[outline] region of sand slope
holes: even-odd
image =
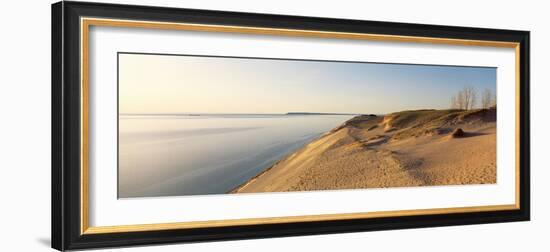
[[[359,116],[354,118],[290,155],[254,178],[232,191],[236,193],[253,192],[268,192],[368,188],[416,186],[496,183],[496,109],[463,111],[459,110],[430,110],[404,111],[383,116]],[[458,128],[464,129],[465,134],[461,137],[452,137],[451,133]]]

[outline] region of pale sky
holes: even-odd
[[[128,54],[120,53],[119,58],[119,113],[267,113],[308,112],[378,114],[415,109],[445,109],[450,107],[450,97],[461,88],[468,85],[475,87],[479,94],[487,87],[495,94],[496,84],[496,68],[466,67],[365,63],[333,62],[213,57]]]

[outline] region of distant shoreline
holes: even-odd
[[[307,112],[288,112],[284,115],[348,115],[353,116],[351,115],[357,116],[362,114],[346,113],[325,113]]]

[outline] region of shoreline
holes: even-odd
[[[239,193],[240,190],[244,188],[248,185],[252,183],[261,176],[267,172],[272,169],[284,160],[294,155],[306,147],[310,144],[328,135],[333,132],[338,130],[345,126],[347,122],[353,119],[363,115],[358,115],[349,119],[337,126],[333,128],[328,131],[321,134],[317,137],[313,139],[308,142],[285,155],[268,167],[243,183],[226,192],[226,194],[233,193]]]
[[[252,177],[243,183],[226,192],[226,194],[239,193],[240,190],[244,188],[248,185],[252,183],[264,174],[268,172],[284,160],[294,155],[306,147],[310,144],[321,139],[326,136],[346,126],[347,123],[352,120],[359,117],[363,116],[365,115],[356,115],[337,126],[319,135],[320,136],[313,139],[303,145],[295,150],[292,151],[282,157],[273,164],[268,167]],[[367,116],[372,116],[371,114]]]

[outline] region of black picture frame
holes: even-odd
[[[244,239],[383,230],[520,221],[528,221],[530,217],[530,140],[529,31],[521,31],[446,26],[306,17],[172,8],[94,3],[70,2],[65,1],[52,4],[52,172],[51,183],[52,199],[51,203],[52,211],[52,247],[59,250],[66,250],[165,243]],[[360,33],[474,40],[487,40],[519,43],[520,58],[519,77],[520,84],[519,95],[519,197],[519,209],[481,212],[456,213],[343,220],[302,222],[221,227],[111,233],[99,234],[81,234],[81,172],[79,168],[81,161],[81,150],[80,69],[80,17],[94,17],[167,22],[179,22],[224,25]]]

